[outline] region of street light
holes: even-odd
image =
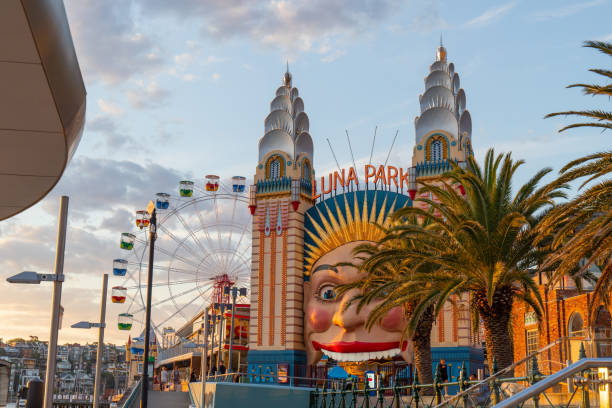
[[[98,323],[83,321],[71,325],[72,328],[84,329],[97,328],[99,329],[96,366],[94,385],[93,408],[99,408],[99,395],[101,375],[102,359],[103,354],[104,334],[105,322],[108,274],[104,274],[103,279],[100,312],[100,322]]]
[[[247,292],[246,288],[229,287],[225,287],[224,292],[226,295],[231,293],[232,297],[232,312],[230,333],[229,356],[229,361],[228,372],[232,373],[233,357],[233,339],[234,335],[235,315],[236,298],[239,293],[241,297],[242,296],[246,296]],[[240,371],[240,367],[238,367],[238,371]]]
[[[147,408],[148,404],[148,378],[149,351],[151,316],[152,287],[153,275],[154,251],[156,236],[156,226],[157,222],[156,217],[156,207],[154,202],[151,200],[147,207],[147,211],[150,215],[150,219],[149,240],[150,244],[149,249],[147,287],[147,298],[145,318],[145,338],[142,380],[141,408]]]
[[[64,275],[46,274],[40,274],[36,272],[28,271],[24,271],[8,278],[7,279],[8,283],[25,284],[40,284],[41,281],[56,281],[63,282],[64,280]]]
[[[44,408],[53,408],[53,388],[55,372],[58,332],[60,324],[61,308],[61,295],[62,283],[64,279],[63,271],[68,211],[69,196],[61,196],[60,204],[58,230],[55,262],[54,267],[54,274],[40,274],[30,271],[24,271],[7,279],[8,283],[29,284],[38,284],[42,281],[50,281],[54,282],[52,296],[50,333],[46,368],[45,385]]]

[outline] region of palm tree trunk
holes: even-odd
[[[496,360],[498,371],[512,365],[514,361],[513,348],[513,341],[509,325],[513,302],[511,286],[503,286],[496,289],[490,306],[485,293],[477,292],[472,292],[472,307],[477,307],[484,326],[485,341],[487,353],[487,361],[490,373],[494,374],[493,365],[494,358]],[[511,371],[504,376],[512,375],[514,371]]]
[[[490,373],[493,373],[493,364],[494,358],[497,362],[497,368],[500,370],[513,364],[514,359],[513,352],[513,343],[509,328],[510,308],[507,313],[498,313],[483,317],[484,328],[487,353],[487,360]]]
[[[434,320],[433,306],[430,306],[422,315],[412,337],[413,346],[414,348],[414,363],[416,371],[417,371],[420,384],[433,384],[433,375],[431,353],[431,332]],[[433,395],[433,389],[429,387],[422,390],[423,395]]]

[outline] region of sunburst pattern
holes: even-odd
[[[384,233],[378,226],[389,227],[391,213],[400,208],[410,204],[410,199],[406,196],[394,192],[384,191],[356,191],[329,198],[309,209],[306,213],[304,253],[304,275],[305,279],[309,278],[312,266],[325,254],[342,245],[356,241],[377,241],[383,237]]]

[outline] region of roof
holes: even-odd
[[[1,0],[0,5],[0,105],[0,189],[4,195],[0,207],[0,221],[28,208],[45,197],[60,179],[81,138],[85,120],[86,92],[62,1],[48,0]]]

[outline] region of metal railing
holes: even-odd
[[[310,408],[402,408],[406,407],[422,408],[460,407],[464,408],[481,407],[521,407],[525,406],[542,407],[575,407],[586,408],[603,406],[607,402],[598,401],[592,406],[589,401],[596,401],[592,395],[598,386],[608,387],[612,381],[608,379],[608,369],[612,368],[612,358],[586,358],[585,346],[581,344],[579,361],[566,367],[551,375],[543,375],[539,370],[537,352],[481,381],[468,379],[465,366],[461,367],[458,381],[442,382],[439,370],[436,370],[433,384],[420,384],[416,375],[411,385],[383,387],[379,382],[375,388],[368,388],[367,383],[362,385],[355,382],[336,381],[331,388],[316,389],[312,392]],[[527,375],[510,377],[517,364],[530,363]],[[445,389],[452,386],[458,386],[460,392],[453,396],[445,396]],[[605,371],[598,373],[593,371],[594,367]],[[554,343],[539,351],[547,351]],[[607,387],[604,394],[610,395]]]
[[[533,400],[535,405],[540,405],[538,401],[544,397],[551,406],[555,406],[546,393],[547,390],[560,383],[569,380],[568,385],[572,383],[575,385],[568,402],[566,406],[570,406],[571,402],[579,389],[581,392],[580,408],[590,407],[590,397],[591,385],[598,385],[609,386],[612,382],[607,377],[600,379],[591,375],[593,369],[599,369],[603,368],[608,369],[612,368],[612,358],[584,358],[560,371],[551,375],[544,379],[535,383],[526,389],[497,404],[495,408],[507,408],[521,406],[528,400]],[[609,393],[607,386],[604,392]]]
[[[128,393],[128,389],[118,404],[122,408],[131,408],[135,406],[139,401],[141,392],[140,392],[142,384],[142,379],[139,379],[138,381]]]
[[[184,343],[180,342],[173,346],[159,351],[157,358],[157,362],[161,362],[168,359],[190,353],[194,353],[192,354],[198,356],[202,353],[200,348],[193,348],[185,347]]]

